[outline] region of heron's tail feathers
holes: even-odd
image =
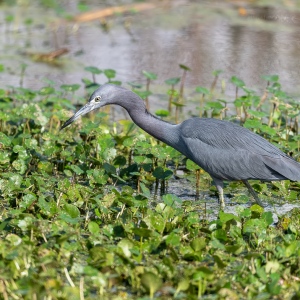
[[[268,157],[264,159],[264,162],[268,168],[275,171],[279,175],[278,178],[279,180],[284,179],[288,179],[292,181],[300,181],[300,163],[289,157],[274,158]]]

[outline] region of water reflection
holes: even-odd
[[[204,1],[198,4],[191,1],[169,1],[167,5],[136,14],[116,17],[107,20],[110,30],[105,32],[101,28],[100,21],[78,24],[63,23],[58,26],[42,26],[45,22],[41,19],[42,9],[35,7],[27,7],[21,14],[17,7],[0,11],[1,19],[5,20],[8,11],[13,15],[17,10],[20,24],[24,24],[24,20],[29,17],[35,19],[32,28],[21,25],[18,32],[11,32],[17,24],[11,23],[8,29],[2,21],[0,43],[0,62],[12,70],[10,76],[0,74],[1,86],[17,85],[19,81],[18,72],[23,61],[28,65],[24,83],[26,87],[37,89],[44,85],[42,78],[48,78],[60,84],[81,83],[81,78],[90,76],[83,71],[84,66],[92,65],[101,69],[110,68],[117,70],[118,79],[124,81],[142,80],[141,71],[146,70],[159,74],[158,83],[181,74],[178,64],[182,63],[192,68],[187,79],[187,84],[192,86],[199,85],[209,87],[213,80],[212,71],[218,69],[224,70],[221,78],[228,80],[234,75],[243,79],[249,87],[263,88],[265,84],[261,79],[261,75],[270,74],[278,74],[285,90],[292,93],[298,93],[299,89],[298,81],[299,71],[300,33],[298,29],[300,21],[299,13],[271,7],[256,7],[246,3],[244,7],[239,7],[234,2],[220,3],[216,1]],[[71,52],[62,60],[63,66],[59,68],[42,63],[37,63],[19,53],[29,50],[40,52],[52,51],[66,46]],[[229,95],[233,95],[234,89],[229,83],[225,91]],[[67,10],[74,11],[74,4],[67,3]],[[100,81],[105,78],[98,77]],[[95,5],[95,10],[100,7]],[[127,27],[122,26],[127,22]]]
[[[196,197],[196,186],[188,180],[184,178],[179,179],[172,178],[167,181],[167,189],[163,191],[162,195],[159,193],[161,186],[156,189],[154,187],[152,191],[153,199],[151,203],[155,208],[158,203],[163,201],[162,197],[166,192],[177,196],[183,201],[193,201],[197,200],[198,208],[199,218],[203,219],[204,218],[210,221],[217,219],[220,210],[220,206],[218,202],[218,196],[214,197],[207,192],[207,188],[205,191],[200,191],[199,197]],[[263,210],[272,212],[273,220],[274,225],[278,222],[279,218],[295,208],[300,208],[300,203],[287,203],[282,199],[274,199],[273,203],[266,201],[265,202],[263,197],[262,200],[265,206]],[[231,213],[237,215],[241,209],[249,208],[255,202],[243,203],[237,203],[233,201],[231,195],[227,195],[225,190],[224,197],[226,205],[224,211],[227,213]],[[248,194],[247,189],[243,187],[245,194]],[[249,194],[250,200],[254,201],[251,197]]]

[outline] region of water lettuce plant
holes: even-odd
[[[170,147],[158,142],[140,130],[129,120],[114,121],[106,112],[98,112],[80,120],[64,131],[58,131],[61,125],[84,100],[78,96],[81,85],[88,92],[97,85],[97,74],[104,74],[107,81],[119,83],[116,71],[87,67],[82,83],[59,86],[49,81],[39,91],[20,87],[7,87],[0,89],[0,189],[1,193],[0,238],[0,299],[242,299],[299,299],[300,270],[299,209],[295,208],[284,214],[275,215],[256,205],[251,206],[245,188],[239,183],[229,183],[224,190],[235,196],[231,200],[234,206],[233,212],[210,211],[206,204],[217,199],[215,187],[210,187],[209,177],[197,166]],[[195,115],[209,116],[237,121],[271,141],[299,160],[299,142],[298,127],[299,103],[282,90],[278,76],[266,76],[266,92],[262,95],[248,87],[241,79],[234,77],[227,83],[236,85],[236,98],[221,97],[217,87],[221,72],[216,70],[212,86],[190,88],[180,84],[180,76],[166,80],[163,110],[170,112],[164,118],[177,120],[171,103],[180,103],[186,92],[192,96],[193,102],[183,104],[196,106]],[[269,184],[257,182],[252,186],[271,207],[275,204],[296,203],[299,198],[299,184],[286,181]],[[173,193],[168,187],[168,181],[183,177],[199,191],[198,199],[192,200]],[[146,91],[150,107],[155,84],[156,74],[144,71],[147,83],[133,88]],[[75,104],[69,100],[76,96],[79,102]],[[154,194],[160,189],[162,195],[157,198]],[[189,70],[183,66],[184,74]]]

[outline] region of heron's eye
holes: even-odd
[[[101,96],[98,96],[94,98],[95,102],[100,102],[101,98]]]

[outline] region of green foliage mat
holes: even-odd
[[[194,183],[200,174],[200,188],[217,199],[214,188],[210,188],[208,176],[174,150],[156,141],[137,128],[127,119],[114,124],[107,120],[109,111],[93,114],[60,131],[61,121],[66,120],[75,109],[67,98],[76,93],[80,85],[64,85],[57,89],[50,83],[38,91],[21,88],[0,89],[0,189],[1,193],[0,236],[0,299],[252,299],[299,299],[300,269],[299,209],[295,208],[274,223],[272,214],[255,205],[246,207],[237,206],[236,215],[220,211],[215,219],[208,218],[204,201],[187,201],[171,194],[164,195],[159,201],[154,201],[149,189],[158,183],[165,184],[179,166],[185,168],[185,177]],[[283,92],[276,76],[267,76],[268,85],[265,96],[261,97],[234,76],[231,81],[244,95],[231,101],[218,98],[214,92],[202,87],[197,87],[194,102],[199,108],[197,114],[234,120],[236,116],[227,117],[227,110],[230,105],[243,125],[260,134],[297,159],[299,155],[299,143],[298,126],[299,104]],[[286,181],[268,185],[256,182],[253,186],[268,205],[299,200],[299,184]],[[180,91],[175,86],[180,80],[174,77],[165,83],[167,113],[157,112],[162,117],[169,116],[170,121],[178,117]],[[249,203],[250,199],[240,183],[231,183],[224,191],[233,196],[232,202]],[[152,94],[141,85],[134,88],[147,98]],[[85,88],[96,85],[85,78]],[[112,70],[106,73],[109,80],[116,75]],[[155,74],[144,72],[147,79],[152,80]]]

